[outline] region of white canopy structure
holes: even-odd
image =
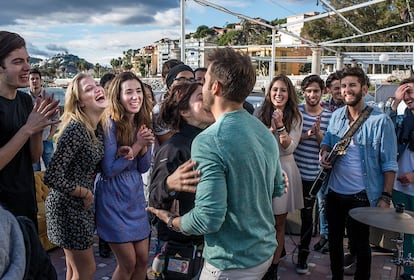
[[[291,22],[277,26],[273,26],[241,14],[229,10],[223,7],[205,0],[191,0],[196,3],[233,15],[238,18],[246,20],[266,27],[272,30],[271,58],[261,57],[254,58],[258,60],[265,60],[270,61],[269,66],[270,77],[273,77],[273,66],[276,61],[305,63],[310,61],[308,57],[275,57],[275,33],[284,33],[301,41],[303,45],[291,45],[282,47],[310,47],[312,50],[312,73],[316,74],[320,74],[321,70],[321,64],[336,64],[336,69],[342,69],[345,63],[360,64],[365,68],[369,65],[374,65],[378,64],[385,65],[406,65],[414,70],[414,42],[389,42],[367,43],[346,43],[347,40],[393,30],[414,24],[414,21],[411,12],[409,12],[409,22],[389,27],[368,32],[364,32],[342,15],[342,13],[383,2],[387,0],[374,0],[344,8],[336,10],[327,0],[318,0],[326,6],[330,11],[309,17],[299,21]],[[334,14],[340,17],[351,28],[355,29],[356,35],[320,43],[316,43],[302,37],[287,30],[287,26],[310,21],[334,15]],[[393,46],[397,47],[402,46],[409,47],[412,52],[340,52],[335,49],[341,46],[365,46],[376,47]],[[185,52],[185,29],[184,24],[185,20],[184,13],[185,0],[181,0],[182,21],[181,53],[183,59]],[[336,56],[322,56],[321,53],[323,49],[333,52]],[[408,11],[410,11],[409,0],[407,4]]]

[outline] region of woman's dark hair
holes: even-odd
[[[300,112],[298,108],[299,101],[297,96],[296,91],[290,79],[285,75],[281,74],[274,77],[271,82],[268,88],[263,104],[258,113],[258,117],[267,127],[271,126],[272,115],[275,109],[273,104],[271,100],[271,90],[275,82],[279,80],[285,83],[287,87],[288,95],[288,100],[285,106],[283,113],[283,122],[286,129],[289,133],[295,120],[297,124],[301,124],[302,120]]]
[[[201,87],[201,84],[197,83],[184,83],[172,87],[170,95],[166,98],[162,104],[160,109],[159,118],[170,128],[174,130],[180,130],[186,121],[181,115],[180,111],[189,109],[189,101],[192,94],[196,91],[198,87]]]

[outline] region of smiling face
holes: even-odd
[[[322,94],[322,90],[317,82],[312,82],[314,83],[310,83],[308,87],[307,86],[303,93],[304,95],[305,101],[308,106],[313,106],[311,107],[317,106],[319,105],[321,98]]]
[[[412,111],[414,111],[414,83],[408,83],[409,89],[406,90],[403,97],[403,101],[406,103],[407,107],[408,108]]]
[[[144,95],[142,87],[140,82],[134,79],[130,79],[123,82],[122,81],[121,87],[120,98],[120,102],[124,107],[127,113],[133,115],[139,112],[141,108],[143,101]]]
[[[366,93],[367,91],[367,87],[366,85],[362,86],[359,81],[357,76],[347,76],[341,79],[341,92],[343,99],[344,103],[349,106],[353,107],[358,105],[362,102],[363,104],[363,97]]]
[[[79,85],[81,91],[79,96],[80,102],[80,107],[86,112],[98,113],[98,114],[102,113],[105,108],[107,107],[108,103],[106,99],[105,100],[104,90],[92,77],[88,76],[80,80]]]
[[[0,77],[2,86],[6,86],[11,89],[23,88],[29,86],[29,75],[30,67],[29,60],[30,58],[25,47],[23,47],[10,52],[9,55],[4,59],[2,67],[0,65]]]
[[[274,108],[277,108],[283,110],[285,106],[288,101],[289,96],[288,92],[288,88],[286,84],[286,83],[281,80],[276,80],[273,84],[270,90],[270,98]]]
[[[330,86],[331,87],[327,88],[332,97],[333,100],[335,104],[338,104],[342,102],[341,87],[340,80],[336,80],[332,81]]]

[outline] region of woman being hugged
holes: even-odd
[[[150,166],[151,156],[150,147],[154,141],[154,137],[151,127],[151,115],[152,107],[148,99],[144,95],[144,85],[132,72],[123,72],[113,79],[106,96],[109,103],[108,107],[103,116],[104,142],[104,158],[102,164],[102,173],[96,185],[96,220],[98,236],[108,242],[117,260],[117,266],[111,279],[145,279],[147,270],[150,227],[145,209],[146,205],[141,174],[147,171]]]
[[[67,266],[66,279],[92,279],[96,269],[92,246],[94,229],[94,213],[91,206],[94,199],[93,190],[94,178],[103,156],[104,151],[102,130],[99,124],[101,116],[107,104],[104,94],[104,90],[91,76],[81,73],[74,77],[66,92],[64,111],[62,118],[62,122],[58,136],[57,147],[49,166],[45,174],[45,183],[51,188],[46,200],[46,210],[47,232],[51,242],[63,248],[65,253]]]
[[[293,154],[300,140],[303,125],[302,120],[302,116],[298,108],[298,98],[294,87],[290,79],[286,76],[282,74],[274,77],[270,84],[262,106],[258,112],[258,117],[270,130],[274,135],[278,143],[282,168],[286,172],[289,183],[289,188],[284,195],[273,199],[273,212],[275,216],[276,237],[278,245],[274,255],[273,263],[263,279],[268,280],[277,279],[277,271],[280,258],[284,250],[285,232],[285,226],[287,213],[303,208],[302,185],[300,173],[295,161]]]

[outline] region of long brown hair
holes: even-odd
[[[291,131],[293,123],[301,124],[302,120],[298,106],[299,103],[296,91],[290,79],[285,75],[281,74],[274,77],[271,82],[268,88],[263,104],[258,113],[258,117],[267,127],[271,126],[272,115],[275,109],[273,104],[271,100],[271,90],[275,82],[280,80],[286,84],[288,93],[288,100],[285,106],[283,113],[283,122],[286,129],[289,133]]]
[[[110,118],[114,121],[116,129],[116,135],[118,146],[128,145],[129,146],[133,144],[136,138],[136,132],[144,123],[148,128],[152,128],[151,114],[152,110],[152,106],[144,92],[144,86],[141,80],[132,72],[122,72],[113,79],[108,90],[105,94],[109,104],[104,113],[102,121],[104,129],[108,131],[110,127]],[[122,83],[129,80],[137,80],[140,84],[142,89],[143,97],[142,105],[140,111],[134,115],[132,124],[129,119],[128,114],[124,106],[120,103],[121,87]]]

